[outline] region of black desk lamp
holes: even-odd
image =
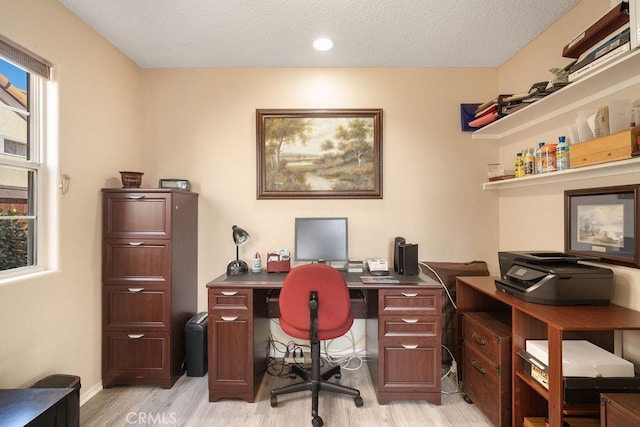
[[[234,224],[232,227],[233,232],[232,236],[236,246],[236,259],[230,262],[227,267],[227,275],[235,275],[248,273],[248,266],[246,262],[242,260],[239,260],[239,246],[245,243],[249,240],[250,236],[247,231],[241,228]]]

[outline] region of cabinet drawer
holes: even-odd
[[[380,375],[380,391],[424,392],[439,389],[440,385],[440,368],[439,364],[440,342],[436,342],[422,339],[407,340],[389,340],[382,342],[380,350],[385,361],[380,367],[383,371]]]
[[[218,310],[225,310],[223,311],[236,310],[243,311],[247,310],[251,307],[252,297],[252,290],[243,290],[230,288],[228,289],[213,289],[209,290],[208,295],[209,300],[208,305],[210,313],[212,313]]]
[[[128,286],[108,286],[103,288],[103,303],[104,329],[143,328],[170,328],[170,292],[166,286],[142,286],[138,287]]]
[[[500,426],[501,402],[499,397],[501,392],[500,387],[500,373],[499,368],[491,363],[473,348],[465,342],[463,349],[463,370],[464,376],[463,385],[465,394],[472,399],[474,404],[489,418],[494,425]],[[509,376],[508,381],[512,380]]]
[[[440,297],[441,291],[411,288],[411,289],[380,290],[378,296],[379,299],[380,315],[393,314],[440,314]]]
[[[413,316],[407,315],[405,316],[382,316],[379,320],[379,338],[382,339],[386,337],[400,337],[404,336],[411,337],[433,337],[439,335],[440,325],[440,318],[436,316]]]
[[[462,322],[463,340],[465,344],[481,353],[490,361],[495,365],[499,365],[509,360],[511,337],[511,328],[496,317],[500,315],[481,312],[472,312],[463,314]]]
[[[132,329],[128,331],[104,331],[103,336],[105,349],[104,354],[104,375],[114,376],[125,375],[132,377],[161,377],[168,376],[170,371],[170,341],[169,332],[145,332]]]
[[[111,239],[104,242],[103,257],[103,284],[112,284],[138,282],[170,283],[171,274],[171,243],[167,240],[148,240]]]
[[[172,208],[171,193],[125,192],[127,193],[106,193],[103,204],[104,226],[104,238],[171,238],[171,214]]]

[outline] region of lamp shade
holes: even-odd
[[[243,244],[247,242],[250,238],[250,236],[248,232],[241,228],[236,225],[232,225],[232,233],[233,239],[236,245],[238,246]]]

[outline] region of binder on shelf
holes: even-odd
[[[629,22],[629,2],[622,1],[583,32],[575,36],[563,49],[562,56],[568,58],[572,58],[577,59],[582,54],[588,50],[602,39],[612,32]]]
[[[630,38],[630,34],[629,27],[627,27],[617,34],[600,44],[581,59],[580,59],[568,69],[570,74],[578,70],[600,58],[624,44],[629,42]]]
[[[569,81],[572,82],[584,76],[589,74],[594,71],[603,66],[607,63],[625,54],[630,51],[630,46],[629,42],[627,42],[590,63],[575,71],[569,74]]]

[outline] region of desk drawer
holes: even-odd
[[[143,328],[170,328],[170,313],[171,309],[170,292],[165,285],[156,286],[109,286],[103,287],[103,304],[104,329]]]
[[[379,339],[394,337],[434,337],[439,335],[440,323],[440,318],[436,316],[413,316],[407,315],[405,316],[386,316],[380,317]]]
[[[252,298],[252,290],[245,290],[229,288],[230,289],[213,289],[208,292],[209,301],[208,302],[209,312],[213,313],[218,310],[229,311],[229,310],[244,311],[248,310],[251,306]]]
[[[432,314],[439,314],[441,290],[432,290],[412,288],[403,288],[405,289],[380,290],[378,294],[380,311],[380,315],[423,314],[421,315]]]
[[[105,193],[103,207],[104,219],[103,224],[104,238],[170,238],[172,233],[171,226],[172,210],[171,193],[146,193],[142,191],[138,193]]]
[[[491,362],[496,365],[500,365],[506,362],[509,364],[511,335],[511,331],[509,326],[499,319],[497,314],[486,313],[482,312],[471,312],[463,314],[462,323],[463,339],[464,343],[482,354]]]
[[[405,339],[389,339],[380,342],[380,348],[382,363],[380,367],[383,371],[380,377],[380,391],[413,392],[439,391],[440,384],[439,353],[441,352],[440,343],[433,340],[403,338]]]

